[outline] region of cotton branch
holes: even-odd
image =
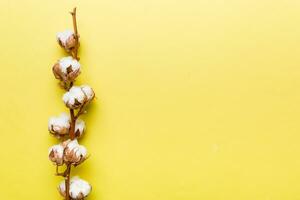
[[[67,30],[57,34],[57,40],[60,46],[66,50],[71,56],[61,58],[52,68],[53,73],[56,79],[59,79],[66,92],[63,96],[63,100],[65,104],[69,109],[69,114],[63,113],[59,116],[49,118],[48,128],[49,132],[56,137],[64,141],[61,143],[50,147],[48,157],[56,166],[56,173],[55,175],[64,177],[65,180],[60,183],[59,188],[60,194],[67,200],[82,200],[87,197],[91,190],[91,185],[87,182],[77,177],[71,177],[71,172],[72,166],[76,167],[88,158],[87,150],[84,146],[79,144],[77,139],[83,134],[85,127],[85,123],[78,117],[85,112],[85,108],[94,98],[95,94],[92,88],[87,85],[77,86],[73,86],[74,81],[80,73],[80,66],[78,54],[79,42],[79,37],[76,16],[76,6],[71,13],[72,17],[74,31]],[[59,171],[59,166],[64,166],[65,170],[62,172]]]

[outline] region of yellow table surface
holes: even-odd
[[[78,26],[81,37],[80,53],[82,68],[82,73],[76,84],[89,83],[95,90],[97,98],[83,118],[87,125],[87,132],[80,142],[86,146],[91,156],[85,163],[73,170],[73,174],[88,180],[94,187],[89,200],[300,200],[300,4],[299,0],[93,0],[81,1],[1,0],[0,5],[0,83],[1,87],[0,108],[0,144],[0,199],[11,200],[47,200],[62,199],[55,188],[62,178],[54,176],[55,168],[47,158],[48,147],[58,142],[47,131],[48,117],[67,111],[61,100],[63,93],[53,76],[51,69],[56,60],[67,54],[56,44],[55,33],[73,26],[69,12],[74,6],[78,6]]]

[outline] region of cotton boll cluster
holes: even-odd
[[[76,176],[77,177],[73,177],[70,181],[70,185],[69,194],[73,200],[81,200],[88,196],[92,189],[91,185],[86,181]],[[65,197],[66,195],[66,193],[65,182],[63,181],[59,184],[58,189],[59,191],[62,196]]]
[[[48,125],[48,129],[51,134],[58,138],[62,138],[63,137],[68,136],[70,129],[70,118],[66,113],[62,113],[60,116],[56,117],[51,117],[49,120]],[[79,119],[77,119],[75,125],[75,134],[76,138],[78,138],[82,136],[85,130],[85,124],[83,120]]]
[[[81,145],[79,145],[77,139],[73,139],[75,140],[67,140],[60,144],[50,147],[49,152],[49,159],[55,164],[59,166],[63,165],[64,163],[71,164],[75,166],[76,166],[82,163],[87,157],[87,151],[85,147]]]
[[[69,30],[65,30],[65,31],[57,33],[57,40],[60,46],[66,50],[68,52],[70,52],[76,45],[76,41],[75,36],[73,31]]]
[[[75,59],[74,59],[70,56],[62,58],[53,66],[52,70],[55,77],[55,78],[67,83],[67,82],[71,82],[75,80],[80,73],[80,63]]]
[[[63,95],[63,100],[66,106],[71,109],[76,109],[87,104],[93,99],[95,95],[93,90],[90,86],[86,85],[81,85],[83,86],[74,86],[67,92]]]

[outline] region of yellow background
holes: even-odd
[[[56,42],[55,33],[73,26],[69,12],[76,4],[78,8],[78,26],[81,37],[80,53],[82,72],[77,84],[88,83],[96,90],[97,98],[84,118],[87,125],[86,135],[81,141],[89,150],[91,157],[73,172],[90,182],[94,186],[89,200],[300,200],[300,41],[300,1],[296,0],[104,0],[69,1],[55,0],[50,1],[32,0],[23,1],[1,0],[0,5],[0,83],[1,87],[0,108],[1,143],[0,148],[0,198],[9,200],[34,199],[50,200],[61,199],[55,188],[62,178],[53,176],[55,168],[47,158],[48,147],[56,143],[55,139],[48,134],[47,127],[48,118],[66,110],[61,99],[63,93],[53,76],[51,69],[56,60],[65,55]]]

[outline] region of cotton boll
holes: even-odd
[[[70,120],[69,116],[65,113],[62,113],[60,116],[56,117],[51,117],[49,120],[48,125],[48,129],[50,133],[59,138],[69,133],[70,124]]]
[[[70,30],[65,30],[65,31],[57,33],[56,38],[57,36],[57,40],[60,46],[66,50],[68,52],[69,52],[76,46],[76,42],[74,32]]]
[[[66,190],[65,185],[65,181],[62,181],[58,186],[58,190],[60,194],[64,197],[66,196]]]
[[[93,90],[90,86],[86,85],[82,85],[81,88],[85,95],[86,95],[87,101],[90,101],[94,98],[95,94]]]
[[[53,66],[52,70],[55,77],[55,78],[67,83],[67,82],[71,82],[75,80],[76,78],[80,73],[80,63],[75,59],[74,59],[70,56],[62,58]]]
[[[57,40],[58,40],[64,45],[65,45],[68,39],[72,36],[73,36],[74,32],[71,30],[64,30],[66,31],[58,32],[57,35]]]
[[[83,162],[87,157],[87,151],[85,147],[81,145],[79,145],[77,139],[73,139],[75,140],[69,140],[65,141],[63,145],[65,146],[64,156],[64,160],[66,163],[70,163],[76,166]]]
[[[64,151],[64,147],[60,144],[56,145],[55,145],[49,148],[49,152],[48,153],[49,159],[55,164],[59,166],[63,164]]]
[[[81,89],[81,88],[77,86],[73,86],[70,90],[63,95],[63,100],[67,107],[68,107],[72,109],[76,109],[80,107],[85,101],[85,95]]]
[[[70,184],[70,189],[69,193],[72,199],[79,200],[80,200],[88,196],[91,191],[92,187],[91,186],[87,181],[83,180],[78,177],[75,177],[71,179]]]
[[[77,138],[81,137],[83,133],[85,130],[85,124],[83,120],[79,119],[76,120],[75,129],[75,135]]]
[[[67,92],[63,95],[63,100],[65,104],[68,108],[75,109],[88,104],[94,97],[95,96],[94,92],[91,87],[87,86],[88,85],[84,85],[82,86],[74,86]]]
[[[70,56],[62,58],[59,61],[59,63],[62,69],[63,73],[67,73],[68,68],[71,66],[73,71],[80,69],[80,63],[75,59],[74,59]]]

